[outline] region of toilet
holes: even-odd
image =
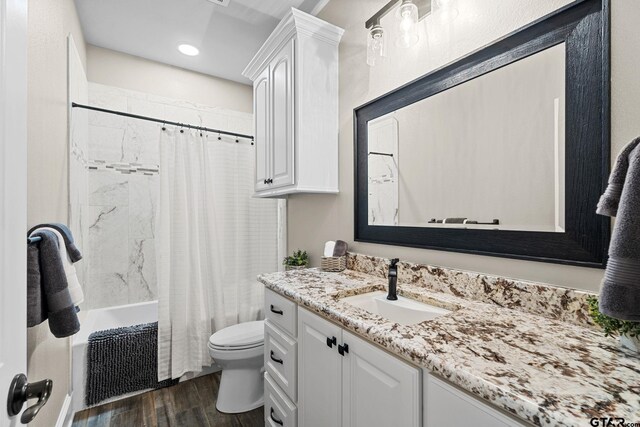
[[[222,413],[240,413],[250,411],[263,405],[264,395],[263,385],[264,359],[264,321],[252,321],[231,326],[218,331],[211,336],[208,343],[209,353],[213,360],[222,368],[222,372],[216,407]]]

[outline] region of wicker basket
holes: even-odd
[[[347,260],[345,255],[340,257],[321,257],[321,270],[331,272],[338,272],[342,271],[346,269],[346,264]]]

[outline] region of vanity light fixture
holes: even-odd
[[[375,66],[377,61],[385,57],[386,55],[386,41],[384,35],[384,30],[381,25],[377,22],[370,30],[367,37],[367,64],[370,66]]]
[[[414,46],[419,41],[418,26],[418,7],[414,4],[412,0],[403,0],[397,11],[398,25],[398,38],[396,43],[399,47],[406,48]]]
[[[178,46],[178,50],[183,54],[189,56],[197,56],[199,53],[199,49],[192,45],[188,44],[181,44]]]
[[[380,23],[381,19],[395,7],[399,5],[397,13],[399,36],[397,43],[398,46],[407,48],[416,44],[419,39],[417,23],[431,12],[432,0],[391,0],[370,18],[366,21],[365,26],[369,31],[367,34],[367,63],[371,66],[375,66],[377,59],[385,56],[385,50],[387,42],[385,39],[385,31]]]

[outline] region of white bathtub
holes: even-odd
[[[86,361],[86,353],[89,334],[97,331],[154,322],[158,321],[158,312],[157,301],[148,302],[98,309],[90,310],[85,313],[80,312],[81,330],[73,337],[72,352],[72,386],[73,390],[71,407],[72,413],[86,408],[84,399],[85,391]],[[125,396],[120,396],[116,399],[133,395],[138,393],[133,393]]]

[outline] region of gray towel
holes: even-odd
[[[609,249],[609,258],[600,291],[599,306],[601,313],[623,320],[640,321],[640,145],[640,137],[632,142],[622,151],[617,160],[610,177],[608,187],[598,203],[597,214],[609,216],[617,216]]]
[[[78,332],[80,328],[76,308],[71,299],[68,288],[66,276],[60,255],[57,236],[52,231],[42,230],[34,232],[34,236],[39,236],[42,240],[29,246],[28,250],[27,317],[27,323],[30,327],[41,323],[45,320],[49,319],[49,327],[54,336],[61,338],[70,336]]]
[[[33,227],[28,231],[27,235],[32,235],[30,234],[39,228],[46,227],[52,228],[56,230],[61,233],[65,242],[66,249],[70,259],[73,263],[77,262],[82,259],[82,255],[79,249],[76,247],[73,236],[70,230],[66,225],[59,223],[46,223],[44,224],[40,224]]]
[[[629,168],[631,152],[637,147],[640,142],[640,137],[634,140],[623,149],[618,156],[614,167],[610,175],[607,188],[598,203],[596,212],[601,215],[605,216],[616,217],[623,189]]]

